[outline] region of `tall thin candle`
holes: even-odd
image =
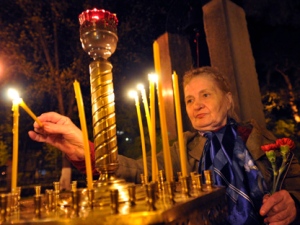
[[[182,175],[184,177],[188,176],[187,175],[187,159],[186,150],[183,137],[183,131],[182,120],[181,107],[179,89],[178,80],[178,76],[175,71],[172,76],[173,82],[173,87],[175,106],[176,115],[177,127],[178,141],[180,154],[180,158]]]
[[[133,97],[135,98],[135,102],[137,114],[139,127],[140,133],[140,134],[142,149],[143,164],[144,170],[144,177],[146,178],[145,183],[148,183],[148,174],[147,163],[146,152],[146,148],[144,132],[143,124],[142,119],[140,106],[139,99],[138,95],[136,91],[131,91],[133,92],[130,92],[131,97]]]
[[[86,170],[87,180],[87,186],[89,190],[93,189],[93,185],[92,170],[90,153],[88,135],[86,123],[86,119],[85,117],[84,106],[81,91],[79,83],[76,79],[73,84],[74,86],[75,96],[76,98],[79,115],[82,132],[83,138],[84,147],[85,157]]]
[[[12,171],[11,190],[12,192],[16,192],[18,175],[18,147],[19,129],[19,99],[14,99],[12,108],[13,114],[13,146],[12,165]]]
[[[40,127],[44,126],[43,125],[41,122],[31,110],[26,104],[23,100],[24,99],[20,98],[20,102],[19,104],[32,118],[37,122]]]
[[[166,119],[165,108],[163,99],[162,86],[161,71],[160,62],[159,47],[157,42],[155,41],[153,45],[154,57],[155,69],[158,76],[157,88],[158,96],[159,112],[160,118],[161,130],[163,149],[164,160],[166,177],[167,181],[169,182],[173,181],[173,174],[171,158],[169,143],[168,133]]]
[[[152,172],[152,180],[153,182],[157,181],[158,177],[158,168],[156,154],[156,124],[155,105],[155,85],[157,81],[157,75],[149,74],[148,79],[149,79],[150,87],[150,113],[151,131],[150,135],[151,149],[151,160],[152,168],[151,166]]]
[[[144,87],[144,85],[140,84],[137,87],[139,91],[140,89],[141,94],[144,107],[145,115],[146,115],[146,119],[148,127],[148,130],[150,138],[151,138],[151,121],[150,117],[148,101],[146,95],[146,91]]]

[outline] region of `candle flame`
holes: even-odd
[[[20,103],[22,100],[19,95],[18,91],[12,88],[9,88],[8,91],[8,95],[11,99]]]
[[[132,90],[128,92],[129,97],[132,98],[136,98],[138,95],[136,91]]]
[[[148,79],[153,82],[156,83],[157,83],[158,79],[158,75],[156,74],[148,74]]]
[[[138,84],[137,87],[138,90],[142,91],[144,89],[144,85],[142,84]]]

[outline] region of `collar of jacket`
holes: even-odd
[[[261,146],[266,144],[275,143],[276,137],[269,131],[265,128],[261,127],[255,120],[250,120],[251,121],[237,124],[239,126],[252,131],[248,132],[239,133],[242,137],[245,142],[246,140],[246,146],[253,159],[256,163],[264,178],[268,184],[268,186],[271,185],[272,174],[270,170],[271,166],[265,154],[261,149]],[[187,149],[189,156],[193,158],[198,162],[203,152],[204,147],[206,140],[206,138],[202,136],[197,132],[185,132],[184,136],[185,138]],[[244,135],[248,135],[248,137],[242,136]],[[285,175],[283,173],[283,178]],[[292,157],[292,154],[289,156]],[[289,165],[291,161],[290,159]]]
[[[244,137],[239,131],[239,133],[246,142],[246,146],[248,150],[252,156],[255,161],[266,154],[261,150],[261,146],[267,144],[275,142],[276,138],[271,132],[266,129],[259,126],[255,120],[251,120],[244,123],[239,123],[237,126],[252,130],[249,132],[245,132],[248,137]],[[203,150],[206,140],[206,138],[198,134],[198,132],[185,132],[184,136],[186,141],[188,154],[195,159],[199,160],[202,154]]]

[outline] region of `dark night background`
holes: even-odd
[[[11,153],[11,101],[7,99],[6,94],[7,87],[13,86],[18,88],[24,100],[37,115],[47,111],[56,111],[71,117],[75,123],[79,124],[72,84],[75,78],[80,81],[85,99],[86,115],[90,115],[89,75],[88,66],[91,60],[80,46],[78,16],[84,9],[101,8],[116,13],[119,21],[118,28],[118,34],[119,40],[117,49],[110,59],[114,67],[113,71],[116,101],[117,130],[125,132],[118,140],[120,153],[136,158],[140,156],[140,143],[138,127],[133,100],[127,98],[127,92],[129,88],[134,88],[138,82],[147,82],[147,75],[154,71],[152,48],[153,41],[165,32],[177,33],[186,36],[190,41],[195,66],[200,65],[209,65],[209,61],[203,28],[201,6],[209,1],[189,0],[128,0],[124,1],[118,0],[99,1],[71,0],[65,1],[51,0],[47,1],[33,0],[0,0],[0,85],[1,89],[0,108],[0,153],[4,158]],[[279,136],[289,136],[298,141],[299,135],[299,123],[295,119],[290,102],[291,98],[286,78],[290,81],[295,109],[299,109],[300,78],[300,0],[295,0],[234,0],[239,5],[245,10],[253,53],[255,60],[268,128]],[[28,139],[27,133],[32,127],[32,120],[25,113],[21,111],[20,146],[19,150],[21,155],[30,155],[32,159],[23,160],[19,166],[20,170],[30,173],[29,177],[35,176],[30,171],[36,172],[36,168],[48,170],[47,160],[51,161],[51,169],[59,174],[60,166],[59,153],[48,146],[34,143]],[[47,50],[52,61],[52,66],[44,55]],[[57,56],[55,52],[55,36],[59,45]],[[91,138],[91,118],[87,118]],[[43,37],[47,41],[44,47],[40,41]],[[58,36],[51,32],[56,25]],[[196,48],[195,40],[199,41],[199,49]],[[30,161],[33,166],[29,167],[25,161]],[[200,56],[196,57],[198,49]],[[0,165],[6,164],[1,160]],[[52,74],[51,69],[57,71]],[[124,139],[129,138],[129,143]]]

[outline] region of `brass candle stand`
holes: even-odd
[[[80,39],[83,48],[93,59],[89,66],[90,72],[91,97],[92,109],[93,128],[95,151],[95,158],[96,166],[100,174],[99,181],[107,183],[112,181],[116,183],[115,172],[118,167],[117,157],[118,153],[116,131],[115,107],[112,69],[112,65],[107,59],[115,52],[118,40],[117,33],[117,25],[118,21],[116,16],[108,11],[95,9],[91,10],[86,10],[79,15],[80,29]]]
[[[43,194],[40,186],[35,186],[35,194],[32,198],[20,199],[20,188],[12,193],[0,194],[0,224],[6,225],[11,224],[29,225],[46,224],[52,225],[107,224],[149,224],[200,225],[225,224],[227,212],[225,188],[211,186],[211,172],[205,172],[205,185],[201,181],[201,175],[192,172],[188,178],[178,174],[178,182],[166,182],[163,171],[159,171],[158,181],[147,183],[148,179],[141,175],[142,184],[138,185],[125,182],[125,180],[116,178],[115,173],[118,168],[115,110],[112,69],[112,64],[107,60],[115,52],[118,39],[117,34],[117,17],[108,11],[95,9],[85,11],[79,15],[80,27],[80,38],[83,48],[93,59],[89,66],[90,72],[92,112],[96,167],[100,174],[99,180],[94,181],[92,189],[84,188],[77,188],[77,182],[73,181],[71,185],[71,191],[60,191],[59,182],[53,182],[53,189],[46,189]]]
[[[124,189],[118,189],[118,185],[108,185],[107,190],[94,188],[99,191],[91,201],[90,193],[88,189],[75,187],[76,182],[72,184],[72,190],[63,192],[59,191],[59,186],[58,182],[54,182],[53,189],[47,189],[43,195],[40,186],[35,186],[35,195],[31,199],[14,201],[14,196],[9,193],[0,195],[0,224],[6,225],[11,224],[29,225],[42,224],[52,224],[54,225],[67,224],[75,225],[80,224],[158,224],[180,224],[184,225],[191,224],[203,225],[224,224],[227,214],[227,209],[225,195],[225,188],[211,186],[210,184],[201,184],[198,174],[192,174],[188,177],[180,177],[179,182],[166,182],[164,178],[160,179],[159,183],[149,183],[142,185],[128,184]]]

